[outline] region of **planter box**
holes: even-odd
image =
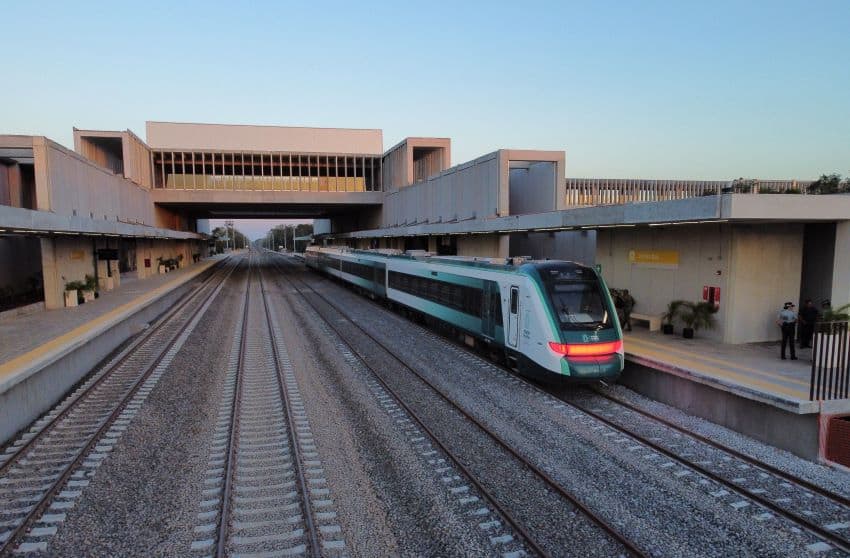
[[[78,307],[78,295],[77,290],[64,290],[64,301],[66,307]]]
[[[159,264],[158,269],[159,274],[165,274],[166,272],[166,266],[162,265],[160,265]]]
[[[82,293],[85,302],[95,301],[95,292],[92,290],[83,290]]]

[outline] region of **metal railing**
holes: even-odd
[[[806,194],[811,181],[786,180],[768,180],[752,179],[729,181],[673,180],[572,178],[567,178],[565,184],[566,203],[568,207],[608,205],[631,203],[665,201],[718,195],[726,193],[751,194]]]
[[[844,321],[834,321],[816,323],[813,343],[811,376],[810,385],[810,400],[829,400],[850,398],[850,359],[847,354],[850,349],[850,322]]]

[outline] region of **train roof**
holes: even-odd
[[[393,249],[354,249],[347,247],[331,246],[327,247],[309,247],[323,251],[354,255],[376,256],[389,259],[399,259],[479,268],[497,271],[504,271],[517,272],[523,265],[530,265],[536,268],[542,268],[567,265],[585,268],[590,267],[580,262],[561,260],[534,260],[529,257],[514,257],[502,258],[459,256],[435,255],[423,250],[411,250],[405,252]]]

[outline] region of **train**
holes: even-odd
[[[342,247],[309,246],[305,253],[305,263],[310,268],[336,278],[377,299],[382,299],[456,330],[471,344],[479,345],[492,355],[498,355],[524,376],[546,381],[572,382],[616,381],[624,367],[623,335],[612,298],[602,277],[594,268],[571,261],[537,261],[526,258],[480,258],[432,255],[423,251],[359,250]]]

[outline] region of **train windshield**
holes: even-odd
[[[612,328],[612,319],[602,291],[600,283],[591,270],[580,268],[571,269],[552,269],[542,271],[542,275],[562,330],[597,330]]]

